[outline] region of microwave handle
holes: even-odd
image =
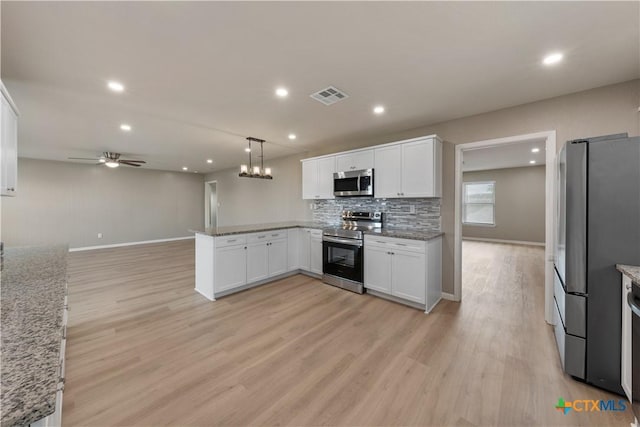
[[[360,174],[358,174],[357,183],[357,191],[360,192],[361,190],[361,181],[362,175]]]

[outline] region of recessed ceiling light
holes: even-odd
[[[534,160],[530,160],[529,163],[532,164],[536,164],[536,161]]]
[[[373,110],[374,113],[380,115],[378,114],[383,114],[385,112],[385,108],[382,106],[375,106]]]
[[[183,167],[182,168],[183,171],[187,171],[188,169],[189,168],[185,166]]]
[[[192,172],[194,173],[198,173],[197,169],[196,171]]]
[[[284,97],[288,96],[288,90],[285,88],[284,88],[281,87],[276,89],[275,94],[279,97]]]
[[[295,134],[291,133],[288,136],[288,137],[290,140],[294,140],[298,137]]]
[[[248,153],[252,151],[251,150],[250,148],[245,148],[244,151]]]
[[[534,148],[530,151],[533,153],[537,153],[541,150],[538,148]]]
[[[543,58],[543,63],[546,65],[551,65],[555,64],[559,62],[563,59],[563,54],[559,53],[553,53]]]
[[[213,161],[212,159],[207,159],[206,162],[210,164],[214,162]]]
[[[121,130],[126,131],[126,132],[131,131],[132,128],[131,127],[129,124],[121,124],[120,127]]]
[[[122,83],[115,81],[109,81],[108,84],[108,88],[113,91],[116,92],[123,92],[124,90],[124,86]]]

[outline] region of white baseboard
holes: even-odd
[[[196,237],[193,235],[191,236],[181,237],[175,238],[159,239],[153,240],[132,242],[113,244],[94,246],[71,248],[70,247],[69,252],[83,251],[90,250],[102,249],[129,246],[157,243],[182,240],[194,239]]]
[[[488,238],[482,238],[464,237],[463,235],[462,240],[476,241],[480,241],[496,243],[516,244],[523,245],[540,246],[544,247],[546,243],[542,242],[519,241],[515,240],[494,239]]]
[[[449,293],[445,292],[442,292],[441,295],[442,299],[453,301],[457,301],[454,295],[454,294]]]

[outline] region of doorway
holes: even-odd
[[[454,300],[461,301],[462,297],[462,245],[463,217],[465,213],[465,190],[463,176],[464,166],[463,162],[465,152],[487,148],[493,148],[505,150],[512,146],[538,140],[544,152],[542,153],[546,165],[544,175],[544,198],[545,202],[544,215],[544,316],[547,323],[552,323],[553,293],[553,253],[555,206],[556,134],[554,130],[542,132],[455,145],[455,183],[454,258]],[[489,221],[489,218],[485,215],[488,210],[483,207],[474,207],[483,220]],[[489,187],[486,181],[478,181],[478,190],[486,191]],[[491,157],[496,158],[495,154]]]
[[[205,183],[205,228],[216,228],[218,224],[218,206],[219,208],[217,189],[217,181],[209,181]]]

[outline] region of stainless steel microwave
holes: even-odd
[[[338,172],[333,174],[334,180],[334,196],[339,197],[348,197],[363,196],[374,197],[374,169],[365,169],[361,170]]]

